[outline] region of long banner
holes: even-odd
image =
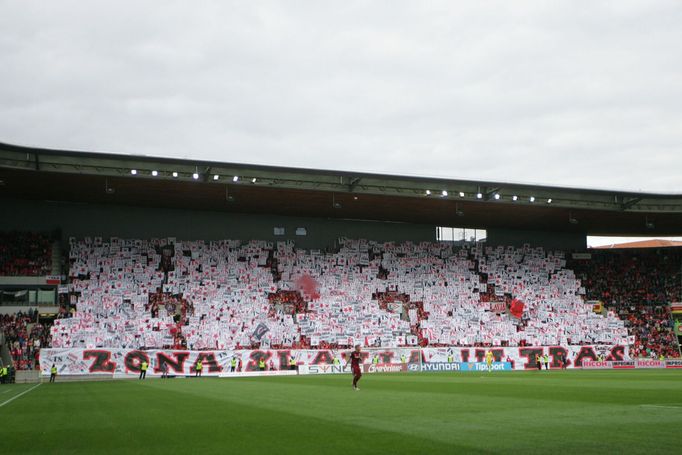
[[[307,375],[308,374],[350,374],[351,370],[350,365],[331,365],[321,364],[319,365],[302,365],[298,366],[298,370],[299,374]],[[384,373],[405,372],[409,371],[407,363],[388,363],[384,364],[362,364],[362,373]]]
[[[664,368],[682,368],[682,360],[678,359],[657,360],[655,359],[635,359],[637,360],[623,361],[584,361],[582,367],[584,369],[641,369]]]
[[[423,363],[418,371],[443,372],[451,372],[468,371],[472,372],[491,371],[512,371],[512,367],[510,362],[492,362],[489,367],[487,363],[481,362],[431,362],[429,363]],[[417,368],[412,370],[417,371]]]
[[[143,361],[150,365],[146,375],[159,376],[165,373],[172,375],[195,375],[195,366],[200,359],[203,365],[202,376],[214,376],[233,371],[241,372],[258,371],[261,360],[265,363],[265,369],[269,371],[289,369],[292,357],[296,366],[345,365],[349,351],[333,350],[222,350],[208,351],[116,349],[104,348],[96,349],[67,348],[63,349],[42,349],[40,355],[41,374],[49,376],[51,367],[56,366],[59,375],[116,375],[139,374]],[[385,370],[394,369],[412,371],[421,371],[424,364],[439,363],[483,363],[488,350],[492,352],[495,363],[507,363],[504,369],[523,370],[537,369],[536,358],[548,357],[548,368],[562,368],[564,363],[567,368],[582,367],[583,361],[596,361],[601,358],[606,361],[621,362],[629,359],[629,347],[620,345],[591,345],[587,346],[510,347],[480,348],[475,347],[370,349],[362,351],[363,365],[376,365],[375,370],[382,365]]]

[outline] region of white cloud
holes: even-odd
[[[81,2],[57,0],[48,2],[0,1],[0,58],[0,140],[31,145],[281,165],[555,184],[559,185],[678,192],[682,187],[682,101],[682,4],[676,1],[568,2],[488,2],[484,4],[448,2],[194,2]]]

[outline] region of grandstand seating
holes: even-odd
[[[585,290],[571,270],[567,269],[564,254],[535,248],[487,247],[483,245],[457,246],[445,243],[380,243],[363,240],[340,239],[338,251],[328,253],[295,249],[292,242],[269,243],[264,241],[179,242],[172,239],[143,240],[89,239],[70,242],[70,289],[77,297],[77,310],[73,318],[57,320],[51,331],[53,347],[167,347],[181,345],[193,349],[223,349],[263,345],[275,347],[321,347],[347,346],[357,343],[376,346],[417,345],[487,345],[628,343],[628,331],[614,311],[604,316],[594,314],[582,298]],[[513,297],[525,302],[525,314],[520,320],[503,311]],[[314,284],[315,290],[300,285],[303,278]],[[503,302],[501,307],[490,302]]]
[[[24,313],[20,313],[13,315],[0,315],[0,328],[5,336],[5,340],[14,365],[17,370],[33,369],[38,358],[38,354],[41,347],[49,346],[49,338],[50,334],[48,328],[44,325],[37,322],[37,310]]]
[[[677,337],[674,332],[674,326],[669,306],[665,305],[633,305],[631,306],[622,306],[617,310],[620,317],[626,320],[626,324],[635,338],[635,342],[631,349],[631,356],[636,357],[657,357],[661,355],[665,357],[679,357],[679,351]]]
[[[632,357],[680,356],[667,303],[679,300],[682,250],[594,252],[590,261],[573,260],[562,252],[547,252],[540,248],[491,247],[480,244],[459,246],[447,243],[385,243],[340,238],[336,252],[296,249],[293,243],[256,241],[180,242],[174,239],[126,240],[70,240],[70,299],[60,295],[60,314],[52,327],[36,323],[33,315],[3,316],[0,322],[17,369],[32,368],[38,346],[219,349],[248,348],[259,346],[303,348],[345,347],[358,343],[370,346],[465,346],[630,344]],[[526,303],[523,315],[519,320],[507,311],[513,297]],[[604,315],[595,314],[585,300],[603,300],[608,310]],[[46,249],[28,248],[49,259],[49,242],[35,241]],[[14,252],[4,243],[0,249]],[[22,234],[22,238],[40,238]]]
[[[28,232],[0,232],[0,276],[43,276],[51,273],[52,251],[51,239],[44,234]]]
[[[664,248],[651,250],[606,250],[593,254],[589,261],[575,260],[570,264],[586,285],[588,299],[600,300],[613,307],[625,305],[638,304],[652,305],[668,303],[682,299],[682,281],[680,277],[682,260],[682,248]]]
[[[570,266],[582,280],[586,287],[588,299],[603,301],[608,309],[618,314],[635,338],[632,350],[633,357],[656,357],[661,354],[668,357],[679,357],[679,348],[669,307],[670,303],[682,300],[682,248],[663,248],[642,250],[608,250],[593,254],[590,260],[573,260]]]

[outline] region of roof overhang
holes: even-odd
[[[284,215],[364,219],[472,227],[573,231],[604,235],[678,235],[682,233],[682,195],[585,189],[484,181],[476,181],[253,165],[155,157],[33,148],[0,143],[0,197],[184,208]]]

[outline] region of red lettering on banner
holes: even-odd
[[[125,357],[124,362],[126,369],[126,373],[132,372],[139,373],[141,370],[141,365],[144,360],[149,366],[149,357],[145,352],[136,350],[128,352]]]
[[[171,355],[164,352],[156,352],[156,365],[154,369],[154,373],[162,373],[170,366],[174,373],[184,374],[184,364],[190,353],[186,351],[174,351]],[[174,355],[174,360],[169,356]]]
[[[413,350],[411,351],[410,352],[410,356],[408,362],[409,363],[421,363],[422,360],[421,351],[417,350]]]
[[[484,362],[485,357],[486,353],[486,350],[482,349],[476,349],[475,352],[475,356],[476,362]]]
[[[551,358],[550,368],[561,368],[562,364],[559,360],[559,356],[565,361],[567,365],[571,363],[568,359],[568,353],[566,349],[562,347],[558,346],[553,346],[549,348],[549,355]]]
[[[493,358],[495,362],[499,362],[503,361],[504,349],[490,349],[493,355]]]
[[[613,368],[616,369],[634,369],[635,367],[635,362],[617,361],[619,362],[613,362],[611,363]]]
[[[268,351],[263,351],[258,350],[251,352],[250,359],[246,366],[245,371],[258,371],[259,369],[258,364],[261,359],[265,361],[267,366],[267,361],[272,357],[272,353]]]
[[[277,355],[279,363],[279,369],[289,368],[289,360],[291,356],[291,351],[289,350],[281,350],[277,352]]]
[[[583,346],[576,357],[575,362],[575,367],[582,367],[582,360],[588,360],[597,361],[597,356],[594,350],[591,346]]]
[[[116,363],[110,361],[111,355],[111,351],[97,350],[87,350],[83,352],[83,360],[88,360],[92,358],[95,360],[89,368],[89,373],[114,373],[116,368]]]
[[[624,359],[624,346],[620,345],[615,345],[617,346],[613,346],[608,357],[605,359],[608,361],[623,361]]]
[[[369,356],[369,352],[365,351],[360,352],[361,358],[361,363],[365,363]],[[342,357],[345,361],[347,364],[350,360],[349,359],[350,352],[342,352]]]
[[[378,354],[378,355],[380,359],[380,363],[386,364],[391,363],[394,356],[394,352],[390,351],[385,351]]]
[[[208,365],[208,373],[219,373],[224,369],[219,365],[213,352],[200,352],[196,360],[189,370],[192,372],[196,372],[195,366],[200,360]]]
[[[583,360],[582,363],[581,367],[583,368],[590,369],[613,368],[613,366],[612,362],[603,361],[599,361]]]
[[[315,357],[312,362],[312,364],[317,365],[322,364],[329,365],[333,364],[333,357],[329,351],[327,350],[322,350],[324,351],[319,351]]]
[[[524,369],[536,369],[538,364],[535,359],[536,355],[541,357],[543,354],[543,348],[519,348],[519,356],[524,357],[529,361],[523,364]]]
[[[120,349],[55,349],[45,348],[40,353],[45,362],[55,363],[63,375],[131,373],[140,371],[140,363],[148,358],[150,371],[158,375],[165,373],[180,375],[190,373],[198,360],[204,361],[204,374],[218,375],[226,370],[233,357],[238,358],[239,371],[258,371],[258,363],[261,359],[266,362],[267,369],[288,369],[290,359],[294,357],[299,365],[333,365],[335,358],[340,358],[342,366],[347,363],[350,351],[332,350],[297,350],[289,349],[277,350],[179,351]],[[672,362],[659,362],[652,360],[625,363],[623,359],[628,357],[628,345],[586,345],[565,347],[559,346],[472,348],[451,347],[447,348],[390,348],[370,349],[361,352],[362,363],[367,364],[373,356],[378,356],[380,365],[391,365],[401,363],[403,356],[409,359],[405,364],[414,368],[409,371],[419,370],[418,365],[426,361],[444,361],[445,356],[452,355],[456,361],[473,362],[485,362],[485,355],[490,352],[496,362],[503,362],[508,359],[521,370],[536,369],[535,355],[549,354],[551,368],[561,368],[560,359],[566,358],[570,368],[581,367],[588,361],[596,361],[598,355],[603,355],[609,363],[609,367],[644,368],[650,368],[682,366]],[[42,374],[49,374],[49,367],[43,367]]]

